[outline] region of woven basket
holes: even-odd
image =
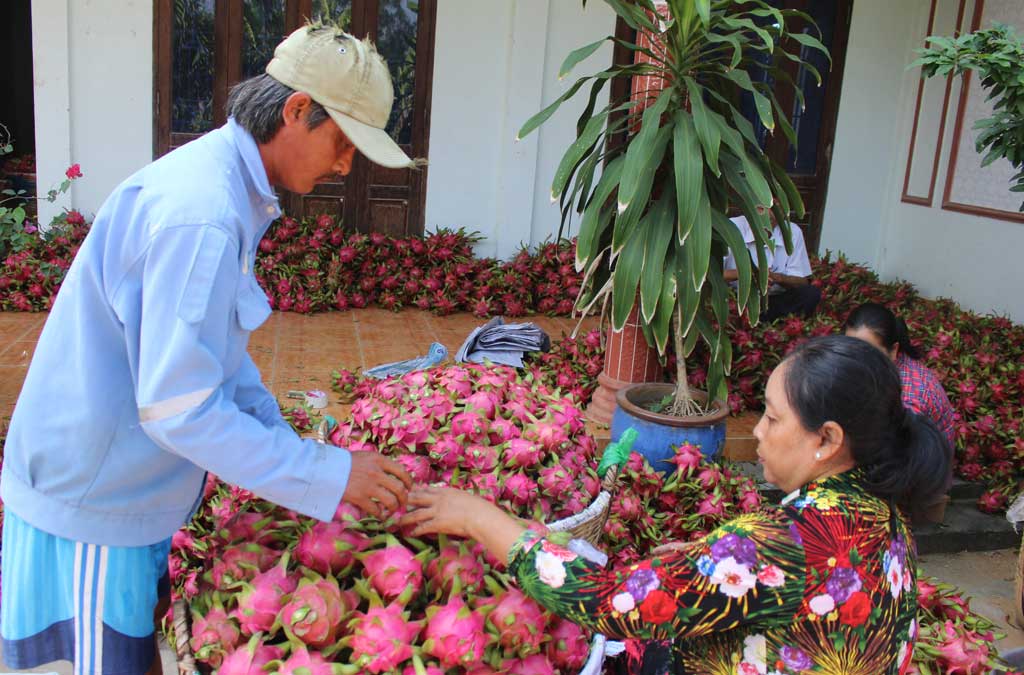
[[[573,538],[583,540],[597,549],[603,536],[603,529],[610,513],[611,500],[616,490],[619,468],[613,465],[606,473],[603,479],[600,493],[586,509],[579,514],[548,524],[549,530],[559,532],[569,532]],[[190,647],[191,627],[191,615],[187,603],[181,598],[173,603],[173,628],[178,672],[182,675],[201,675],[210,671],[207,667],[197,663]],[[602,635],[594,635],[590,655],[580,675],[592,675],[598,673],[605,658],[606,638]]]

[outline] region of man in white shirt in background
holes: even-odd
[[[772,234],[773,249],[765,252],[769,268],[769,279],[771,283],[766,306],[759,317],[763,321],[773,321],[783,316],[798,315],[807,318],[813,314],[821,299],[821,292],[819,288],[811,284],[809,278],[812,272],[801,228],[794,224],[791,228],[793,248],[792,254],[787,254],[781,229],[775,224]],[[757,260],[755,237],[745,217],[739,216],[732,219],[739,229],[754,264]],[[737,276],[734,252],[730,251],[725,260],[725,280],[732,282],[736,281]]]

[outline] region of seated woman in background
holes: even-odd
[[[414,534],[441,533],[473,538],[507,564],[522,590],[555,614],[613,638],[649,640],[637,673],[738,673],[742,675],[803,672],[897,674],[909,665],[916,632],[916,554],[910,532],[898,505],[924,503],[944,485],[950,453],[946,440],[930,421],[906,410],[900,400],[900,378],[891,360],[864,342],[839,335],[811,340],[795,350],[772,374],[766,387],[766,411],[754,430],[766,479],[790,493],[779,505],[734,519],[687,548],[620,569],[606,569],[545,538],[485,499],[450,488],[424,487],[411,491],[405,524],[415,526]]]
[[[907,327],[904,321],[884,306],[874,303],[865,303],[854,310],[847,319],[843,329],[846,335],[864,340],[881,350],[897,364],[902,383],[902,399],[905,406],[916,413],[928,416],[945,435],[951,446],[955,445],[954,412],[943,386],[934,372],[919,361],[919,351],[911,344]]]

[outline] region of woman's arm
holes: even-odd
[[[725,524],[686,552],[660,556],[624,569],[607,570],[524,527],[519,521],[479,497],[447,488],[415,489],[410,495],[410,504],[416,508],[403,522],[417,524],[413,535],[438,532],[473,538],[485,546],[495,556],[509,560],[509,570],[524,592],[550,611],[583,626],[617,638],[664,639],[694,636],[750,624],[789,620],[801,603],[804,587],[804,554],[790,533],[789,521],[782,513],[750,514]]]

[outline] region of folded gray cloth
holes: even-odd
[[[548,335],[534,323],[505,324],[503,317],[495,317],[486,324],[474,329],[456,353],[455,361],[481,363],[485,361],[517,367],[523,367],[522,357],[525,353],[539,351],[549,351],[551,342]]]

